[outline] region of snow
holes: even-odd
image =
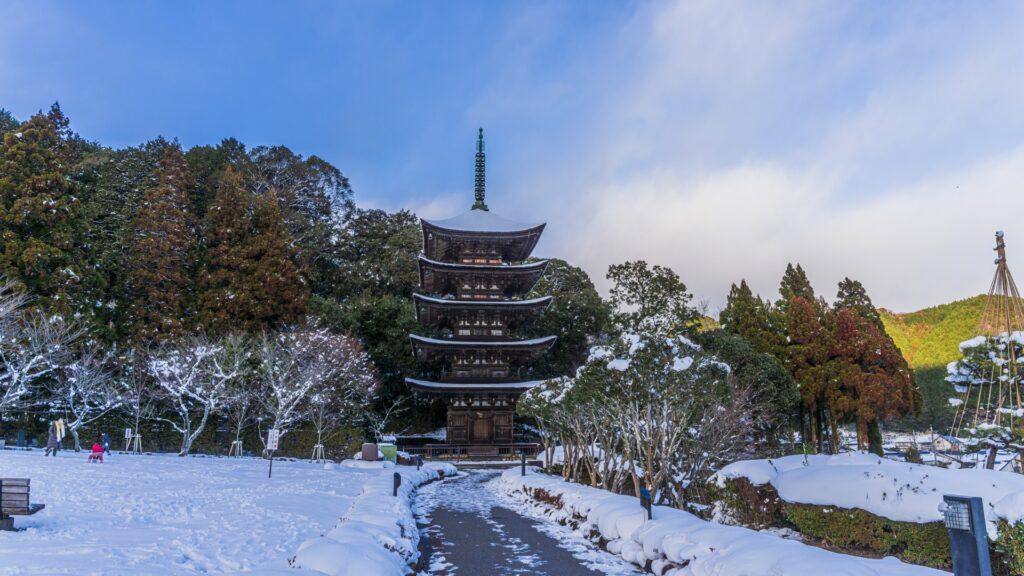
[[[420,301],[443,305],[456,305],[460,307],[475,307],[480,306],[485,307],[490,306],[494,307],[517,306],[521,306],[526,307],[537,304],[548,303],[553,300],[553,296],[546,296],[529,299],[517,300],[509,300],[489,301],[485,300],[477,301],[458,300],[443,298],[438,298],[420,294],[413,294],[414,299]]]
[[[939,508],[945,494],[981,497],[985,504],[988,533],[993,540],[997,536],[996,522],[1000,517],[1012,521],[1021,520],[1024,508],[1024,476],[985,469],[951,469],[893,461],[866,453],[848,453],[837,455],[790,456],[769,460],[750,460],[730,464],[716,474],[719,486],[729,479],[746,476],[755,485],[771,484],[783,500],[790,502],[861,509],[875,515],[897,521],[921,523],[943,520]]]
[[[454,217],[441,220],[423,220],[430,225],[448,230],[487,232],[521,232],[544,226],[544,224],[528,224],[516,222],[497,215],[490,211],[473,209]]]
[[[584,533],[595,528],[608,543],[608,550],[639,566],[649,562],[665,576],[745,576],[765,574],[776,576],[805,576],[809,574],[827,574],[834,576],[939,576],[947,573],[929,568],[905,564],[894,558],[877,560],[839,554],[810,546],[769,533],[707,522],[685,511],[659,506],[654,508],[653,519],[648,521],[636,498],[615,494],[591,487],[565,482],[557,477],[540,474],[531,469],[523,478],[518,469],[511,469],[502,474],[501,488],[506,494],[530,505],[556,521],[576,520],[582,523],[578,530]],[[561,499],[563,508],[555,509],[532,499],[528,493],[538,489]]]
[[[555,341],[558,336],[549,336],[530,339],[502,341],[471,341],[438,339],[412,334],[410,334],[410,338],[416,342],[453,348],[473,347],[476,348],[504,348],[527,347],[551,343]]]
[[[492,383],[458,383],[436,382],[422,380],[410,378],[405,378],[406,382],[412,384],[428,388],[441,389],[474,389],[482,387],[522,389],[531,389],[546,382],[542,380],[533,381]]]
[[[85,464],[86,454],[63,451],[56,457],[44,457],[41,451],[0,450],[0,476],[31,478],[32,501],[47,505],[36,515],[15,517],[19,532],[0,532],[0,574],[36,575],[63,574],[97,574],[110,575],[223,573],[292,574],[299,576],[342,573],[314,560],[313,556],[328,558],[327,547],[309,542],[322,534],[334,535],[351,519],[376,527],[377,533],[392,537],[399,526],[408,526],[403,513],[413,484],[435,477],[438,472],[430,466],[419,472],[408,466],[384,470],[326,466],[302,461],[275,460],[272,479],[267,478],[268,461],[256,458],[179,457],[168,455],[109,455],[103,464]],[[344,539],[335,539],[334,552],[344,546],[353,565],[378,567],[359,574],[403,574],[399,571],[381,572],[380,567],[405,566],[405,558],[363,538],[355,551]],[[391,477],[396,469],[407,479],[400,499],[390,497]],[[310,559],[303,569],[290,569],[288,561],[302,546],[299,556]]]
[[[470,267],[474,269],[491,269],[526,272],[531,271],[542,271],[548,264],[549,260],[541,260],[520,264],[492,264],[488,265],[476,264],[466,264],[458,262],[446,262],[431,259],[422,254],[418,257],[420,261],[436,268],[463,269]]]

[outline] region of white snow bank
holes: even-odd
[[[305,541],[299,548],[293,566],[310,569],[333,576],[402,576],[410,572],[409,565],[417,561],[419,554],[417,548],[419,536],[410,503],[412,492],[423,483],[457,473],[456,468],[449,464],[427,463],[420,470],[403,466],[383,470],[364,484],[362,492],[333,530],[320,537]],[[397,497],[393,496],[393,473],[399,473],[402,478]]]
[[[772,484],[782,499],[788,502],[861,509],[875,515],[898,521],[921,523],[943,520],[939,507],[945,494],[980,497],[984,500],[989,537],[993,539],[997,536],[995,521],[1001,517],[1011,522],[1024,520],[1024,476],[986,469],[951,469],[900,462],[865,453],[847,453],[838,455],[789,456],[776,459],[740,461],[724,467],[715,477],[719,485],[732,478],[745,477],[754,485]]]
[[[655,507],[652,521],[647,521],[637,499],[563,481],[557,477],[540,474],[532,470],[523,478],[516,467],[505,472],[501,479],[501,489],[508,495],[543,509],[557,520],[574,518],[585,519],[581,528],[584,533],[596,528],[608,543],[608,550],[637,565],[644,565],[649,559],[656,573],[661,569],[664,576],[748,576],[752,574],[770,574],[774,576],[806,576],[812,574],[826,574],[833,576],[939,576],[947,573],[929,568],[905,564],[894,558],[878,560],[838,554],[766,533],[708,522],[681,510],[661,506]],[[563,507],[557,510],[532,499],[531,493],[538,488],[561,499]]]

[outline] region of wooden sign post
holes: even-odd
[[[132,428],[126,428],[124,433],[125,443],[125,452],[130,451],[131,447],[131,441],[133,438],[133,432]]]
[[[269,463],[268,478],[271,478],[272,474],[273,456],[274,452],[278,447],[280,434],[278,429],[270,429],[268,432],[267,448],[269,455],[270,462]]]

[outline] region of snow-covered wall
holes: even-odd
[[[1013,523],[1024,520],[1024,475],[981,469],[951,469],[893,461],[868,453],[847,453],[838,455],[797,455],[774,459],[741,461],[728,465],[718,472],[715,479],[720,486],[730,479],[745,477],[754,485],[771,484],[783,500],[790,502],[861,510],[896,521],[920,523],[942,521],[940,506],[946,494],[981,497],[985,505],[987,526],[990,538],[996,538],[996,521],[1001,518]]]
[[[334,529],[320,537],[307,540],[299,548],[292,566],[313,570],[333,576],[403,576],[411,571],[409,566],[418,560],[419,534],[410,504],[413,491],[421,484],[457,473],[455,466],[441,463],[427,463],[420,470],[410,467],[392,467],[382,468],[380,475],[365,484],[362,492]],[[393,496],[393,472],[401,473],[402,480],[397,497]],[[382,463],[347,461],[341,465],[364,467],[377,465]]]
[[[559,478],[530,471],[524,478],[516,467],[502,474],[501,487],[505,493],[536,507],[555,519],[578,521],[584,531],[597,530],[607,542],[608,550],[641,567],[650,562],[653,573],[665,576],[748,576],[752,574],[769,574],[776,576],[828,575],[833,576],[949,576],[946,572],[903,563],[893,557],[877,560],[839,554],[744,528],[708,522],[681,510],[661,506],[655,507],[652,520],[647,521],[638,499],[564,481]],[[561,500],[561,509],[536,498],[540,490]]]

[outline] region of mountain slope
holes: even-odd
[[[940,367],[960,358],[959,343],[976,335],[986,296],[981,295],[925,309],[909,313],[894,313],[884,309],[879,310],[885,328],[902,352],[912,368],[921,369]]]
[[[959,343],[976,335],[987,296],[981,295],[908,313],[896,313],[883,309],[879,310],[885,328],[902,352],[914,371],[915,381],[921,390],[923,403],[921,415],[912,416],[891,424],[894,429],[922,431],[931,428],[938,431],[948,430],[953,415],[947,399],[955,395],[952,386],[945,381],[947,363],[960,359]]]

